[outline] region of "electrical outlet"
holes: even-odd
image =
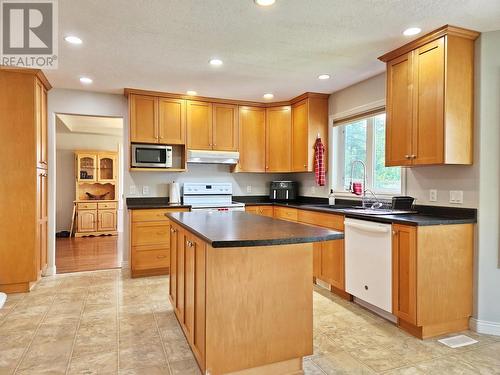
[[[130,195],[135,195],[137,194],[137,190],[135,185],[130,185],[129,190]]]
[[[449,202],[451,203],[458,204],[462,204],[463,202],[463,191],[450,191],[450,197]]]
[[[429,192],[429,201],[432,202],[436,202],[437,200],[438,194],[436,189],[430,189]]]
[[[149,195],[150,191],[150,190],[149,186],[146,185],[142,187],[142,195]]]
[[[252,191],[252,186],[251,185],[247,185],[246,190],[247,193],[251,193]]]

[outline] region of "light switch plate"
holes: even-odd
[[[247,193],[251,193],[252,191],[252,186],[251,185],[247,185],[246,190]]]
[[[429,192],[429,201],[432,202],[436,202],[437,200],[438,194],[436,189],[430,189]]]
[[[146,186],[143,186],[142,190],[142,194],[145,195],[149,195],[150,191],[150,190],[149,186],[145,185]]]
[[[131,195],[135,195],[137,194],[137,190],[135,185],[130,185],[129,190],[129,194]]]
[[[463,191],[450,191],[450,197],[449,202],[451,203],[458,204],[462,204],[463,202]]]

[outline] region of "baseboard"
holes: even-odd
[[[56,267],[55,265],[51,267],[49,266],[48,265],[42,275],[43,276],[52,276],[56,274]]]
[[[471,317],[469,323],[471,330],[483,334],[495,335],[500,336],[500,322],[494,322],[476,319]]]
[[[130,268],[129,263],[128,261],[122,261],[121,264],[121,268],[124,269],[128,269]]]

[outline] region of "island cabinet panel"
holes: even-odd
[[[226,374],[248,369],[248,374],[298,374],[302,371],[300,358],[312,354],[312,244],[294,244],[290,245],[235,248],[213,248],[207,245],[206,270],[206,367],[201,368],[212,374]],[[276,273],[276,264],[280,264],[280,271]],[[267,275],[264,277],[256,277],[256,275]]]
[[[405,166],[459,164],[469,165],[473,163],[473,116],[474,94],[474,40],[479,36],[477,32],[451,26],[444,26],[378,58],[387,63],[387,87],[386,108],[387,112],[386,137],[386,166]]]
[[[266,142],[266,109],[258,107],[239,106],[239,147],[240,157],[238,166],[236,168],[237,171],[246,172],[266,172],[266,150],[265,146]]]
[[[196,101],[187,101],[187,147],[190,149],[207,150],[211,150],[213,145],[212,136],[212,103]]]
[[[473,224],[460,224],[457,225],[412,227],[401,225],[393,225],[393,312],[398,318],[398,326],[421,339],[467,329],[469,319],[472,313],[473,257]]]
[[[284,106],[282,107],[272,107],[266,109],[266,172],[291,172],[291,110],[290,106]]]
[[[213,122],[212,149],[223,151],[238,151],[238,146],[239,131],[238,128],[238,106],[229,104],[225,104],[213,103]]]
[[[159,143],[166,144],[185,144],[186,138],[186,101],[181,99],[163,98],[158,98],[158,137]]]
[[[269,217],[273,217],[274,215],[274,207],[271,205],[264,205],[260,206],[246,206],[245,209],[246,212],[260,215]]]
[[[136,95],[132,94],[129,98],[130,124],[130,142],[158,143],[158,128],[157,124],[158,120],[158,100],[156,97],[144,95]]]

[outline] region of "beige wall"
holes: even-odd
[[[122,137],[103,135],[75,133],[56,133],[56,188],[57,192],[56,197],[56,231],[70,230],[73,208],[73,202],[75,198],[75,171],[74,150],[91,150],[118,151],[118,146],[122,141]],[[121,233],[123,228],[118,228]]]

